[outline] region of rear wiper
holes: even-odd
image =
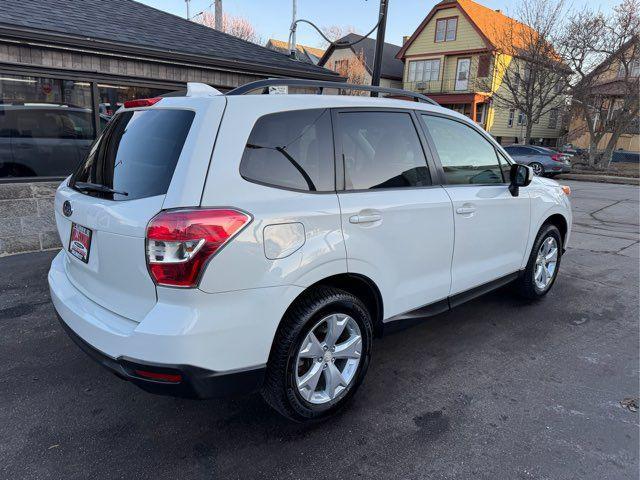
[[[121,191],[116,190],[101,184],[97,184],[88,182],[76,182],[72,185],[77,189],[83,191],[91,191],[103,193],[117,194],[125,196],[129,196],[127,192]]]

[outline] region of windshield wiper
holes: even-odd
[[[101,184],[97,184],[88,182],[76,182],[72,185],[77,189],[83,191],[90,191],[102,193],[119,194],[119,195],[128,196],[128,192],[120,191],[116,190]]]
[[[247,143],[246,148],[257,149],[269,149],[274,150],[282,154],[292,165],[301,175],[307,184],[310,191],[317,191],[317,190],[311,178],[307,173],[293,157],[286,152],[286,147],[281,147],[279,146],[273,147]]]

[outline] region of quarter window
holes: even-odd
[[[423,150],[410,114],[399,112],[341,112],[339,116],[339,138],[344,160],[346,190],[361,190],[429,186],[431,181]]]
[[[434,143],[448,183],[453,184],[491,184],[504,182],[502,171],[495,149],[492,144],[479,133],[472,128],[460,122],[445,118],[431,115],[422,115]]]
[[[304,191],[334,191],[334,156],[330,114],[329,109],[313,109],[282,112],[263,116],[256,123],[247,142],[240,165],[240,174],[247,180],[274,186]]]
[[[437,20],[436,25],[436,29],[435,42],[452,41],[456,39],[457,21],[457,17]]]

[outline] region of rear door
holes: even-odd
[[[203,130],[202,116],[190,108],[167,108],[155,107],[148,109],[126,110],[116,115],[91,149],[86,159],[70,179],[69,184],[60,188],[56,198],[56,219],[63,246],[67,253],[65,262],[68,277],[80,291],[100,305],[134,321],[140,321],[156,302],[155,286],[147,270],[145,246],[145,230],[150,219],[162,209],[173,179],[179,170],[183,180],[188,177],[183,171],[194,170],[199,162],[206,163],[199,175],[182,188],[190,191],[193,198],[200,197],[217,125],[208,125],[215,130],[208,143],[203,139],[204,152],[201,159],[194,157],[194,144],[199,132]],[[86,262],[69,251],[73,224],[90,237]],[[86,189],[86,183],[104,185],[120,193],[102,193]],[[220,107],[218,122],[222,111]],[[182,164],[191,164],[189,168]]]
[[[530,201],[528,188],[521,188],[519,197],[513,197],[509,190],[507,162],[481,131],[463,121],[436,114],[421,114],[422,119],[427,128],[427,134],[441,165],[445,179],[445,190],[452,200],[455,223],[455,244],[453,257],[451,295],[457,294],[520,270],[528,239],[530,216]]]
[[[378,285],[384,299],[384,317],[389,318],[432,303],[447,297],[450,286],[450,271],[453,248],[453,221],[451,201],[442,187],[433,182],[435,171],[428,166],[422,135],[416,127],[417,119],[412,111],[397,110],[343,109],[334,111],[335,139],[338,163],[342,170],[337,177],[340,183],[339,198],[349,271],[366,275]]]

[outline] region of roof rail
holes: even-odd
[[[302,79],[278,78],[280,79],[271,79],[261,80],[245,84],[226,93],[225,95],[243,95],[256,90],[263,89],[264,93],[268,93],[268,87],[275,86],[288,86],[318,88],[318,94],[322,94],[325,88],[344,90],[356,90],[390,94],[400,96],[410,97],[416,100],[435,105],[439,104],[425,95],[401,89],[364,85],[350,84],[341,82],[321,81]]]

